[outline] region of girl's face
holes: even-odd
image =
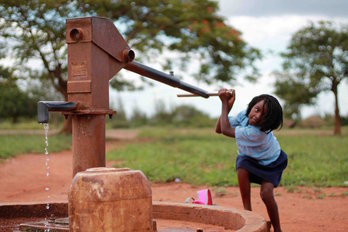
[[[260,100],[262,101],[257,102],[252,108],[250,112],[248,117],[249,119],[248,121],[249,125],[257,126],[262,125],[263,121],[262,115],[267,111],[266,107],[264,107],[264,100]]]

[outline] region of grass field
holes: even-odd
[[[117,160],[117,166],[142,170],[151,181],[160,182],[166,182],[178,180],[195,185],[205,184],[217,186],[223,186],[238,185],[235,170],[235,161],[237,149],[234,139],[215,134],[211,129],[178,129],[172,128],[160,129],[150,128],[141,131],[140,137],[149,142],[130,144],[124,148],[108,152],[107,158],[111,160]],[[288,154],[289,164],[283,175],[281,185],[286,186],[347,186],[348,178],[348,139],[347,128],[344,128],[344,134],[341,138],[333,136],[326,130],[311,131],[307,130],[287,131],[278,132],[277,137],[284,151]]]
[[[44,135],[32,135],[28,134],[24,135],[19,134],[15,135],[0,135],[0,160],[9,158],[19,154],[32,153],[44,154],[45,142]],[[49,136],[49,152],[54,152],[71,149],[71,136],[61,135],[55,135],[53,136]]]
[[[237,184],[235,169],[235,161],[237,153],[237,148],[234,139],[218,135],[211,129],[188,129],[166,128],[145,128],[140,130],[139,138],[132,143],[107,153],[107,159],[114,160],[118,167],[127,167],[142,170],[151,181],[158,182],[168,182],[178,180],[195,185],[229,186]],[[348,127],[344,127],[342,137],[332,136],[331,130],[284,130],[275,133],[283,149],[288,154],[289,164],[283,175],[281,186],[348,186]],[[44,154],[44,135],[23,135],[17,134],[15,135],[0,135],[0,160],[20,154],[29,153]],[[71,136],[55,135],[49,137],[49,152],[55,152],[71,148]]]

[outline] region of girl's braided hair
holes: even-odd
[[[260,130],[269,133],[274,130],[279,128],[280,129],[283,125],[283,113],[282,108],[278,100],[274,97],[270,95],[266,94],[262,94],[253,98],[249,104],[246,113],[247,117],[248,116],[253,106],[258,103],[258,102],[263,100],[264,102],[262,112],[263,112],[261,122],[262,120],[262,125],[260,125]]]

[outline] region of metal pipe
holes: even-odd
[[[187,91],[193,94],[198,95],[205,98],[208,98],[209,96],[206,91],[197,87],[184,82],[175,77],[157,70],[147,66],[134,61],[129,63],[124,67],[124,68],[130,71],[137,73],[141,75],[174,87]]]
[[[101,114],[96,115],[82,114],[72,114],[72,133],[73,173],[73,177],[79,172],[84,171],[89,168],[96,167],[106,167],[105,148],[105,115]]]
[[[177,97],[199,97],[199,95],[195,94],[177,94]],[[208,96],[218,96],[218,93],[207,93]]]
[[[177,94],[177,97],[198,97],[198,95],[196,94]],[[207,93],[208,96],[219,96],[219,93],[217,92],[213,93]],[[231,96],[233,95],[233,91],[235,90],[231,89],[228,89],[230,90],[226,90],[227,92],[231,94]]]

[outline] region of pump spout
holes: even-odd
[[[41,123],[48,123],[49,121],[49,111],[54,111],[65,112],[74,111],[72,110],[76,109],[77,105],[75,102],[55,101],[39,101],[37,106],[38,114],[38,122]]]

